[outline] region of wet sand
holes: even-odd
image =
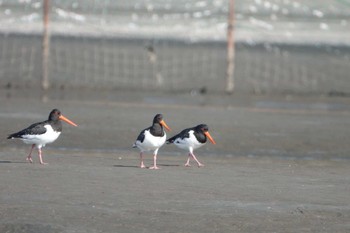
[[[65,115],[80,125],[77,129],[64,124],[64,132],[56,142],[44,148],[44,160],[50,164],[43,166],[38,164],[38,157],[34,155],[34,164],[25,163],[25,156],[30,148],[20,142],[1,139],[0,146],[0,232],[33,232],[37,233],[66,232],[237,232],[350,232],[350,178],[349,146],[347,140],[349,133],[349,101],[345,99],[307,99],[279,100],[253,99],[241,101],[212,96],[194,98],[183,96],[141,96],[137,99],[110,101],[106,100],[90,101],[78,99],[71,101],[54,99],[43,103],[34,99],[1,97],[0,125],[3,136],[39,120],[47,118],[48,112],[55,107],[60,108]],[[198,159],[205,164],[205,168],[185,167],[186,154],[172,146],[165,146],[159,150],[160,170],[138,169],[138,151],[130,148],[139,130],[149,125],[154,114],[162,111],[168,124],[173,130],[169,135],[200,120],[208,124],[212,135],[218,143],[215,147],[209,144],[197,151]],[[145,165],[151,165],[152,157],[148,154]]]

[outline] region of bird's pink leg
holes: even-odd
[[[149,169],[159,169],[161,168],[157,167],[157,155],[158,149],[156,149],[154,153],[154,158],[153,156],[154,164],[151,168],[150,166]]]
[[[191,155],[196,162],[197,162],[198,166],[199,167],[203,167],[204,165],[200,163],[196,157],[192,152]]]
[[[33,163],[32,157],[31,156],[33,149],[35,145],[34,143],[31,147],[30,153],[28,155],[26,159],[28,161],[31,163]]]
[[[184,166],[189,167],[191,166],[190,163],[191,152],[190,154],[189,152],[187,161]]]
[[[38,148],[38,154],[39,156],[40,164],[45,165],[48,163],[44,163],[42,157],[42,153],[41,148]]]
[[[140,152],[140,168],[144,168],[147,166],[144,165],[143,158],[143,152]]]

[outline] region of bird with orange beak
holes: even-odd
[[[166,134],[164,130],[164,128],[170,131],[170,129],[163,119],[163,115],[162,114],[158,114],[154,117],[152,126],[149,127],[141,131],[134,144],[133,143],[133,148],[139,148],[140,152],[140,168],[145,168],[146,166],[144,164],[143,158],[143,154],[144,152],[153,150],[153,166],[149,167],[149,169],[160,169],[157,165],[157,156],[159,148],[165,143],[166,139]]]
[[[167,144],[171,144],[172,143],[179,147],[179,148],[184,149],[189,151],[187,162],[185,164],[186,167],[192,166],[190,164],[190,159],[193,158],[197,163],[199,168],[200,167],[205,166],[201,163],[200,163],[196,157],[193,152],[195,149],[199,148],[205,144],[206,144],[207,138],[211,141],[211,143],[215,145],[216,143],[212,137],[211,136],[208,130],[208,126],[205,124],[201,124],[191,128],[189,128],[185,129],[178,134],[172,137],[167,140]]]
[[[21,139],[24,143],[32,145],[29,155],[27,157],[27,161],[33,163],[31,155],[34,147],[38,148],[38,152],[40,164],[48,164],[43,161],[41,148],[45,146],[46,144],[54,142],[58,138],[62,131],[62,125],[61,121],[64,121],[71,125],[76,126],[76,124],[61,114],[61,112],[57,109],[53,109],[49,115],[48,120],[30,125],[30,126],[16,133],[14,133],[8,136],[7,139],[13,139],[17,138]]]

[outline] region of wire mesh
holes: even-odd
[[[225,90],[226,62],[226,31],[228,8],[228,0],[203,1],[199,0],[150,0],[141,2],[136,0],[123,1],[101,0],[51,0],[50,23],[49,23],[51,38],[49,68],[49,81],[52,88],[83,88],[165,90],[179,91],[197,89],[203,91],[221,92]],[[349,46],[350,32],[350,2],[346,0],[341,1],[331,0],[323,1],[299,0],[236,0],[236,20],[235,91],[259,93],[279,92],[286,93],[348,93],[350,88],[349,71],[350,51]],[[0,84],[7,87],[40,86],[42,67],[42,0],[2,0],[0,4]]]

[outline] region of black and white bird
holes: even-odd
[[[41,147],[42,149],[46,144],[54,142],[58,138],[62,131],[62,125],[61,120],[62,120],[73,126],[77,126],[75,123],[64,117],[58,109],[53,109],[49,115],[48,120],[30,125],[30,126],[18,132],[9,135],[6,139],[13,139],[17,138],[22,140],[24,143],[32,145],[29,155],[27,157],[27,161],[33,163],[31,155],[34,147],[38,148],[38,152],[40,164],[47,164],[43,162]]]
[[[207,138],[214,144],[217,144],[211,136],[208,130],[208,126],[205,124],[201,124],[191,128],[189,128],[185,129],[178,134],[170,138],[166,141],[168,145],[169,144],[173,143],[174,144],[180,148],[189,151],[187,162],[186,161],[185,166],[189,167],[190,165],[190,159],[193,158],[197,163],[199,168],[200,167],[205,166],[201,163],[200,163],[196,157],[193,152],[195,149],[199,148],[205,144],[206,144]]]
[[[163,119],[163,115],[162,114],[158,114],[154,117],[152,126],[149,127],[141,131],[134,144],[133,143],[133,148],[137,148],[136,147],[140,149],[140,168],[145,168],[146,166],[144,165],[143,158],[143,153],[147,151],[153,151],[153,157],[154,155],[153,162],[154,162],[152,167],[149,167],[149,169],[159,169],[159,167],[157,167],[157,154],[160,147],[165,144],[166,138],[166,134],[163,128],[163,127],[169,131],[171,130],[168,125],[167,125]]]

